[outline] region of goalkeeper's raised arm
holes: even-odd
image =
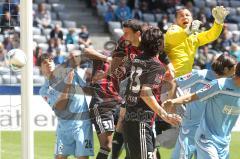
[[[214,23],[212,27],[208,30],[204,32],[198,34],[199,47],[200,46],[201,46],[211,42],[217,39],[219,36],[221,34],[224,22],[224,21],[226,17],[229,13],[229,11],[225,8],[222,6],[216,6],[216,7],[212,9],[212,15],[214,18]]]
[[[175,19],[175,23],[170,27],[166,33],[165,38],[165,46],[164,50],[173,65],[175,73],[175,78],[188,73],[192,71],[192,67],[194,62],[194,58],[198,47],[204,45],[213,41],[217,39],[222,32],[223,24],[225,18],[230,12],[222,6],[218,6],[212,9],[212,13],[215,21],[212,27],[208,30],[204,32],[199,32],[199,28],[202,22],[198,20],[193,20],[191,12],[187,8],[182,8],[176,11]]]

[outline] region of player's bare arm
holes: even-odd
[[[166,100],[166,101],[162,103],[162,107],[166,108],[167,109],[171,109],[171,107],[180,106],[182,104],[186,104],[188,103],[199,99],[197,95],[195,94],[197,93],[193,93],[189,94],[182,96],[178,98]]]
[[[169,114],[160,106],[152,93],[152,89],[149,87],[145,85],[144,87],[143,85],[140,96],[147,105],[155,112],[164,120],[172,125],[179,125],[181,121],[181,117],[176,114]]]

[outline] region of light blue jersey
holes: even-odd
[[[200,101],[205,101],[206,106],[204,112],[203,117],[197,130],[195,138],[196,143],[198,152],[198,157],[206,159],[212,157],[217,156],[224,159],[229,157],[229,145],[231,136],[231,132],[237,120],[240,113],[240,88],[235,85],[233,79],[227,78],[223,78],[221,79],[215,80],[208,84],[203,87],[203,88],[196,92],[197,96],[202,100]]]
[[[191,93],[195,92],[200,89],[206,84],[210,82],[215,79],[216,79],[216,76],[214,72],[210,70],[205,70],[193,70],[192,72],[182,76],[181,76],[175,79],[178,85],[181,89],[189,89],[190,87],[190,91]],[[199,125],[202,115],[204,108],[204,104],[203,102],[195,101],[196,102],[192,102],[187,105],[182,124],[183,127],[194,126]]]
[[[205,106],[203,102],[196,101],[194,102],[188,103],[186,107],[186,111],[185,111],[180,129],[178,139],[175,146],[174,150],[172,154],[172,159],[191,159],[194,154],[196,155],[195,141],[194,140],[195,133],[200,123]],[[214,72],[210,70],[193,70],[192,72],[185,75],[179,77],[175,79],[178,85],[182,90],[186,89],[190,89],[190,93],[195,92],[203,87],[203,86],[211,81],[216,78],[216,76]]]
[[[75,72],[73,83],[73,86],[69,95],[69,100],[67,108],[64,110],[59,111],[54,108],[54,106],[58,100],[62,90],[64,89],[65,85],[64,81],[57,83],[59,84],[54,84],[54,86],[50,86],[49,83],[50,81],[46,80],[45,84],[41,87],[40,92],[40,94],[48,103],[51,106],[58,118],[58,129],[62,130],[66,130],[81,126],[83,120],[90,120],[88,110],[88,108],[85,96],[83,91],[80,86],[79,77]],[[83,82],[82,79],[81,82]]]
[[[45,99],[52,108],[58,118],[56,149],[55,154],[58,155],[64,155],[87,156],[93,156],[93,138],[92,125],[90,120],[88,107],[87,103],[86,98],[82,89],[80,88],[86,83],[82,80],[75,71],[72,87],[69,93],[69,99],[68,104],[65,110],[58,110],[54,107],[58,100],[63,90],[66,85],[64,81],[54,80],[57,82],[46,80],[45,84],[41,87],[40,91],[40,95]],[[51,81],[54,84],[50,84]]]

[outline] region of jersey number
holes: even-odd
[[[139,67],[132,66],[131,71],[130,79],[131,77],[130,89],[131,89],[133,93],[138,93],[140,90],[140,80],[139,78],[142,73],[142,69],[143,68]]]

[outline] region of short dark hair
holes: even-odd
[[[40,56],[40,62],[39,63],[41,67],[42,62],[47,59],[53,59],[53,56],[47,53],[43,54]]]
[[[130,19],[128,20],[123,22],[123,24],[122,24],[124,28],[129,28],[133,30],[135,32],[139,31],[142,32],[142,23],[139,21],[135,19]]]
[[[236,62],[235,58],[230,55],[223,53],[225,54],[222,54],[213,62],[211,66],[214,72],[218,75],[224,75],[224,68],[226,68],[230,69],[235,66]]]
[[[192,14],[189,9],[187,9],[187,8],[183,6],[181,7],[180,8],[176,10],[175,14],[175,18],[177,18],[179,12],[186,9],[187,10],[191,13]]]
[[[158,54],[163,52],[164,42],[164,36],[163,34],[158,27],[149,27],[149,28],[145,30],[142,34],[141,39],[140,48],[143,52],[145,54],[152,57],[157,55]]]
[[[235,76],[240,77],[240,62],[238,62],[235,69]]]

